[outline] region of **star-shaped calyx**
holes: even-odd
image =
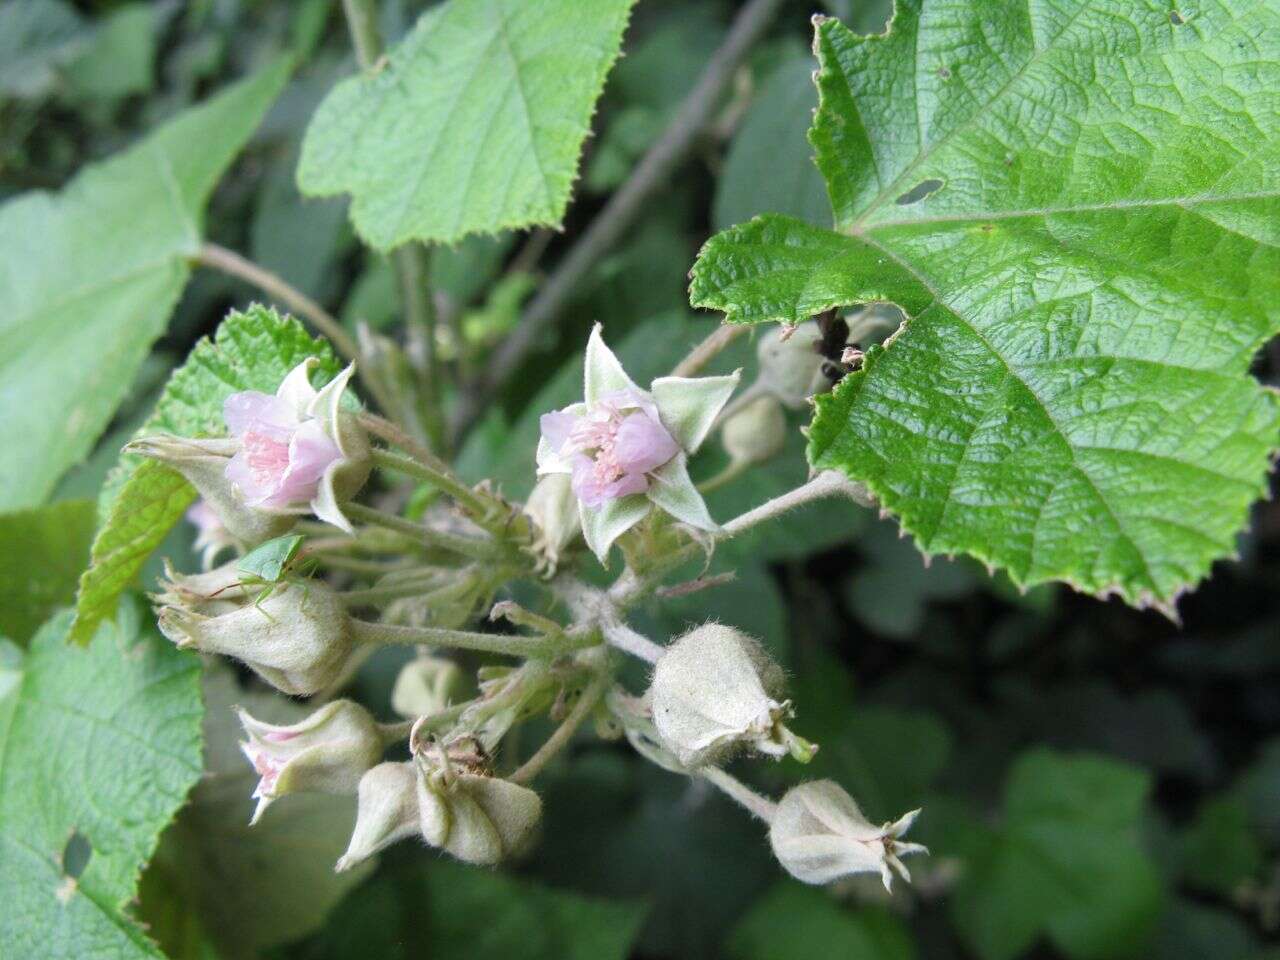
[[[584,401],[543,416],[537,456],[538,474],[569,474],[576,495],[585,542],[602,563],[615,540],[644,518],[654,506],[693,528],[714,533],[718,528],[688,473],[688,458],[698,450],[739,382],[739,374],[696,378],[664,377],[654,380],[647,392],[635,384],[603,340],[598,323],[590,336],[585,355]]]

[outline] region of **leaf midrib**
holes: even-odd
[[[868,225],[855,225],[838,232],[863,239],[883,229],[946,223],[979,222],[1047,217],[1073,214],[1175,206],[1194,212],[1193,208],[1203,204],[1280,199],[1280,188],[1273,190],[1234,194],[1199,194],[1177,197],[1024,209],[1016,210],[991,210],[877,221]]]

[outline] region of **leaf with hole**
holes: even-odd
[[[737,322],[796,321],[830,307],[891,300],[911,319],[817,407],[808,450],[814,467],[840,469],[867,485],[928,554],[969,552],[1026,585],[1053,579],[1169,612],[1180,593],[1206,576],[1213,561],[1231,555],[1249,507],[1262,493],[1280,429],[1280,401],[1247,374],[1253,355],[1280,327],[1280,9],[1272,3],[1209,3],[1175,23],[1165,5],[1115,0],[1063,2],[902,0],[887,35],[859,38],[834,20],[816,19],[819,106],[810,135],[836,217],[831,231],[779,216],[762,217],[711,238],[696,264],[690,299]]]
[[[178,651],[143,622],[149,615],[136,603],[117,625],[104,626],[85,650],[65,642],[71,616],[54,617],[36,635],[26,653],[0,640],[0,859],[5,867],[0,872],[0,953],[7,957],[77,960],[88,957],[121,960],[163,957],[127,909],[135,894],[139,871],[155,848],[158,836],[201,774],[199,658]]]

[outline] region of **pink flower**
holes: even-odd
[[[655,404],[636,391],[622,390],[608,394],[583,410],[577,407],[546,414],[541,419],[542,435],[553,452],[571,463],[573,492],[588,507],[598,507],[607,501],[647,491],[650,481],[648,475],[674,458],[681,449],[659,419]]]
[[[255,391],[245,391],[229,396],[224,405],[224,418],[231,435],[240,441],[240,448],[226,467],[226,475],[239,489],[251,507],[283,508],[310,501],[316,494],[326,469],[342,457],[341,451],[317,418],[300,416],[295,408],[282,398]]]
[[[236,542],[250,546],[281,535],[293,524],[295,515],[309,513],[350,533],[352,528],[341,508],[360,491],[372,468],[372,454],[367,435],[354,414],[342,408],[342,398],[355,368],[351,364],[317,392],[309,378],[318,361],[307,357],[287,374],[273,396],[253,390],[229,395],[224,404],[224,416],[231,438],[185,438],[162,434],[137,438],[125,450],[160,461],[185,476]],[[204,512],[196,509],[190,516],[204,535]]]
[[[564,475],[569,481],[568,489],[577,501],[580,528],[586,544],[603,564],[614,541],[646,517],[652,506],[691,528],[710,532],[718,529],[688,472],[687,458],[698,450],[739,381],[739,374],[701,378],[663,377],[654,380],[648,392],[637,386],[605,343],[598,323],[589,337],[584,359],[583,401],[542,417],[537,457],[538,476]]]

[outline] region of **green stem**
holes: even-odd
[[[360,67],[365,70],[371,69],[381,54],[382,47],[377,22],[377,10],[375,0],[343,0],[343,8],[352,41]]]
[[[406,327],[407,354],[416,374],[418,399],[417,411],[433,448],[439,450],[445,442],[440,367],[436,346],[435,324],[436,316],[428,288],[429,263],[427,250],[419,244],[411,242],[396,249],[392,256],[399,283]]]
[[[612,679],[611,672],[602,668],[592,679],[562,723],[532,756],[508,778],[515,783],[525,783],[537,776],[550,760],[566,747],[579,727],[603,697]]]
[[[376,466],[404,474],[434,486],[458,503],[472,520],[490,532],[500,534],[504,524],[490,519],[497,510],[497,504],[488,501],[450,473],[445,467],[383,449],[374,449],[373,459]]]
[[[424,544],[440,548],[476,560],[491,560],[499,558],[500,550],[492,541],[455,534],[430,528],[416,522],[357,503],[353,502],[343,506],[345,511],[352,520],[382,527],[415,539]]]
[[[399,644],[457,648],[522,657],[549,658],[599,644],[599,634],[591,631],[570,632],[554,636],[535,637],[500,634],[492,634],[433,627],[417,627],[376,623],[353,619],[351,623],[354,639],[359,643],[380,645]]]
[[[416,406],[428,439],[438,448],[443,441],[444,425],[440,400],[440,380],[435,351],[434,314],[427,288],[427,267],[425,251],[419,244],[409,243],[397,249],[391,257],[400,288],[411,360],[417,373],[419,402]],[[384,48],[378,28],[376,0],[343,0],[343,9],[359,65],[363,71],[373,70]]]
[[[752,465],[750,461],[742,460],[733,460],[723,470],[708,479],[697,485],[698,491],[704,494],[715,490],[733,481],[743,474],[748,467]]]
[[[400,584],[374,587],[340,592],[337,597],[347,606],[354,607],[373,606],[403,598],[422,595],[429,582],[409,582]]]

